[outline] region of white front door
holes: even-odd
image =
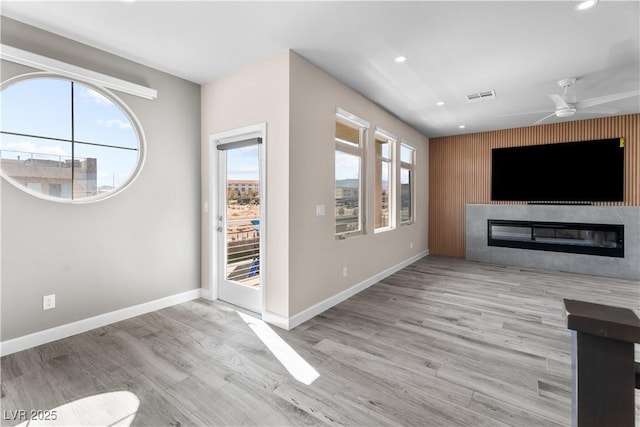
[[[216,141],[215,147],[218,153],[218,210],[216,231],[218,239],[218,298],[232,304],[256,313],[262,313],[263,278],[261,260],[264,254],[261,230],[265,229],[264,216],[264,180],[262,174],[262,167],[264,155],[264,125],[250,132],[248,128],[238,130],[238,134],[229,136],[229,132],[225,133],[226,137]]]

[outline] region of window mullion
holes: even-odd
[[[361,148],[346,144],[336,141],[336,149],[342,152],[356,156],[362,157],[362,150]]]

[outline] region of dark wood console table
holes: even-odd
[[[634,359],[634,343],[640,343],[640,320],[632,310],[579,301],[564,299],[567,316],[567,327],[572,330],[572,362],[573,376],[572,397],[573,425],[581,427],[592,426],[635,426],[635,401],[636,369]]]

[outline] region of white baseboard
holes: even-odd
[[[199,298],[210,298],[210,290],[197,288],[189,291],[92,317],[12,339],[0,342],[0,356],[4,356],[33,347],[51,342],[127,319]],[[291,317],[287,317],[265,311],[262,317],[265,322],[284,329],[290,330],[367,288],[429,254],[427,249],[337,294],[298,313]]]
[[[422,258],[428,255],[429,251],[425,250],[359,283],[300,312],[289,318],[272,313],[265,312],[262,319],[266,322],[285,329],[290,330],[345,300],[391,275]]]
[[[271,312],[265,311],[262,316],[262,320],[265,322],[283,329],[287,330],[291,330],[290,323],[290,318],[277,314]]]
[[[200,297],[209,300],[215,300],[212,297],[211,291],[209,289],[201,288],[200,291]]]
[[[97,328],[171,306],[196,299],[201,297],[202,289],[198,288],[178,294],[162,298],[130,307],[92,317],[41,331],[20,337],[0,342],[0,356],[3,356],[44,344]]]

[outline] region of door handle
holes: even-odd
[[[223,232],[223,223],[224,219],[222,215],[218,215],[217,219],[221,224],[218,225],[217,230],[219,232]]]

